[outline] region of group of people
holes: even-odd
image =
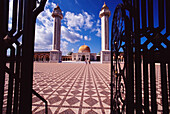
[[[87,63],[91,64],[90,61],[91,60],[85,60],[86,65]]]

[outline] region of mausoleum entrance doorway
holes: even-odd
[[[85,55],[82,55],[81,61],[85,61]]]

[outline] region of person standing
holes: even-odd
[[[85,60],[86,65],[87,64],[87,60]]]
[[[89,64],[91,64],[90,61],[91,60],[88,60]]]

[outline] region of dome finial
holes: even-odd
[[[101,10],[107,8],[105,9],[109,9],[105,2],[104,1],[103,8],[102,6]]]
[[[59,8],[59,5],[58,2],[56,8]]]
[[[57,6],[53,9],[55,10],[59,10],[61,13],[61,10],[58,3],[57,2]]]
[[[106,7],[107,5],[105,3],[105,1],[103,7]]]

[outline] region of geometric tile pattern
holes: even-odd
[[[110,65],[108,64],[76,64],[70,63],[72,64],[66,63],[59,64],[57,63],[35,63],[34,66],[34,84],[33,86],[36,91],[48,101],[48,104],[49,112],[58,114],[62,114],[66,113],[71,114],[109,114],[110,112]],[[156,85],[157,99],[158,113],[162,113],[162,102],[161,89],[160,66],[156,64]],[[33,113],[39,112],[44,110],[44,106],[43,102],[38,99],[33,97]],[[151,94],[149,91],[149,97],[151,100]],[[141,102],[144,104],[144,101]],[[149,79],[149,83],[150,85],[150,81]],[[148,70],[150,70],[149,67]],[[143,79],[142,82],[143,84]],[[150,105],[151,107],[151,102]]]
[[[108,64],[87,64],[59,63],[36,63],[35,61],[34,65],[33,84],[33,89],[38,93],[45,99],[47,100],[48,104],[48,113],[51,114],[109,114],[110,112],[110,85],[109,87],[110,81],[110,65]],[[33,94],[32,103],[32,113],[35,114],[43,114],[45,111],[45,104],[38,98],[34,95]],[[159,72],[159,66],[157,71],[156,69],[156,82],[158,113],[162,111],[162,103],[161,98],[162,100],[161,91],[161,84],[160,73],[157,73],[158,70]],[[8,79],[7,77],[5,80],[5,87],[4,102],[3,111],[5,112],[7,99]],[[151,99],[151,94],[149,91],[149,96]],[[144,101],[141,102],[144,103]]]
[[[110,100],[110,85],[109,87],[110,80],[110,76],[108,71],[110,67],[109,65],[105,64],[85,64],[61,63],[63,64],[55,63],[34,63],[33,87],[33,89],[48,101],[48,112],[54,114],[99,114],[106,113],[104,114],[110,113],[109,98]],[[44,111],[44,103],[39,99],[35,96],[33,94],[33,103],[32,112],[35,113],[43,113]]]

